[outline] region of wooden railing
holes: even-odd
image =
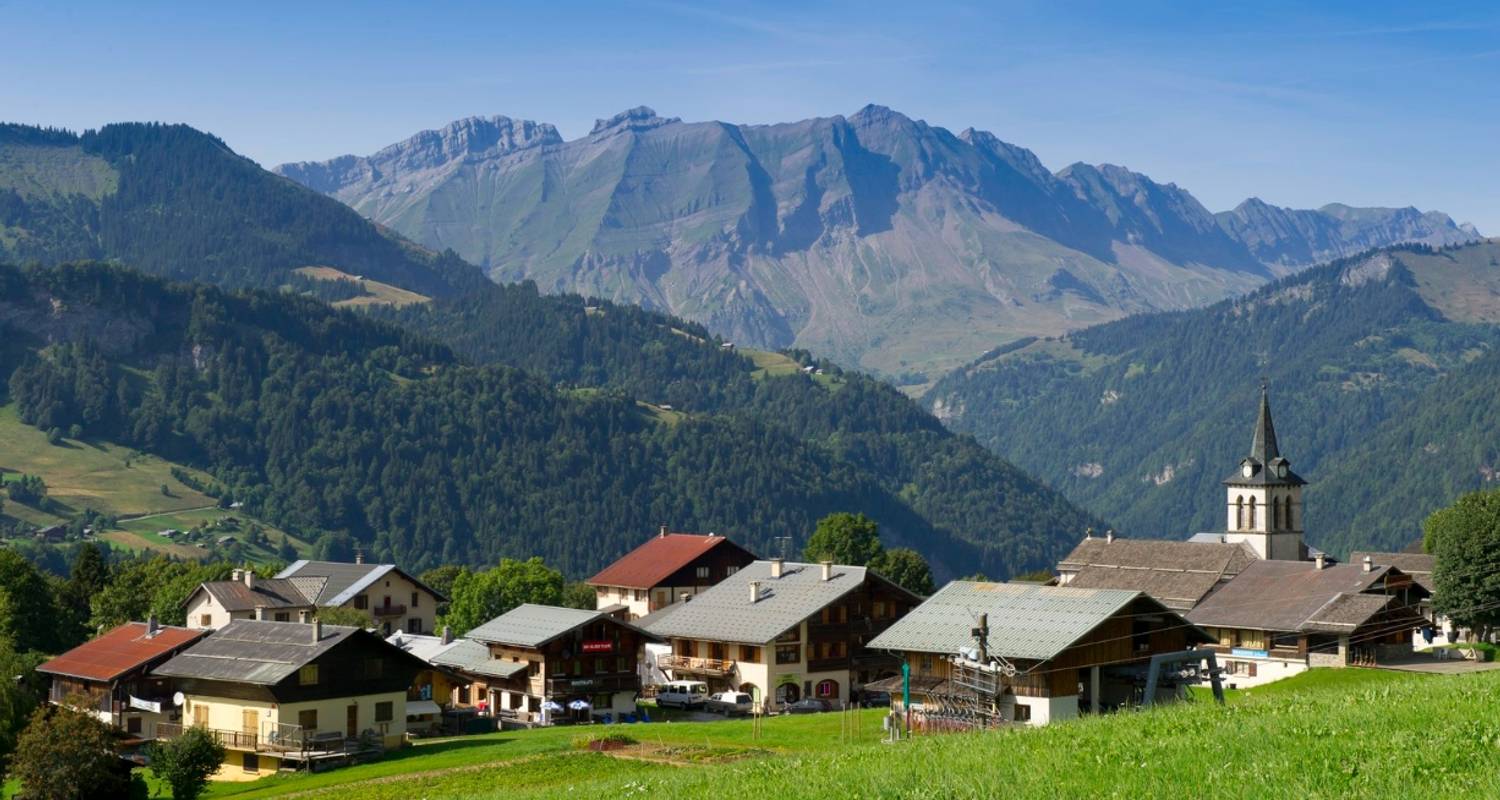
[[[405,604],[391,604],[385,605],[371,606],[370,610],[373,616],[378,617],[389,617],[404,616],[407,610]]]
[[[207,732],[220,744],[228,749],[253,751],[259,749],[259,738],[256,734],[230,730],[207,728],[200,728]],[[163,740],[173,739],[182,735],[185,727],[176,723],[157,723],[156,728],[156,738]]]
[[[659,656],[657,660],[658,667],[684,672],[706,673],[713,674],[727,674],[733,670],[735,663],[731,660],[703,658],[671,654]]]

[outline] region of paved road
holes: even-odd
[[[1418,653],[1409,657],[1397,660],[1381,662],[1379,668],[1401,671],[1442,674],[1457,674],[1500,669],[1500,661],[1487,662],[1458,659],[1437,659],[1428,654]]]

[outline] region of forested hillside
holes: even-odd
[[[415,569],[442,563],[487,563],[501,556],[539,555],[572,575],[581,576],[629,548],[659,523],[730,534],[767,553],[775,536],[792,536],[796,548],[826,512],[859,509],[877,518],[892,542],[917,547],[944,573],[984,570],[996,576],[1051,563],[1092,519],[969,440],[951,434],[890,388],[855,375],[768,375],[689,327],[632,309],[537,296],[531,287],[495,288],[465,322],[445,308],[393,312],[412,328],[449,340],[461,353],[393,324],[285,293],[227,292],[201,285],[168,284],[117,268],[74,264],[56,268],[0,271],[0,314],[10,397],[25,421],[43,428],[70,427],[207,469],[262,519],[316,542],[321,555],[347,557],[354,542]],[[686,414],[658,408],[676,396]]]
[[[939,415],[1131,534],[1174,537],[1222,527],[1220,482],[1249,448],[1260,377],[1269,379],[1282,452],[1311,484],[1306,493],[1306,527],[1310,541],[1340,554],[1352,548],[1399,548],[1418,536],[1423,516],[1460,494],[1491,482],[1500,463],[1500,419],[1491,402],[1499,389],[1500,243],[1490,242],[1436,251],[1418,247],[1394,248],[1316,268],[1239,298],[1196,311],[1139,316],[1054,339],[1029,340],[998,350],[937,384],[928,400]]]
[[[487,282],[478,271],[451,254],[435,255],[383,232],[341,204],[267,171],[233,152],[220,140],[184,125],[114,124],[82,134],[0,123],[0,261],[56,263],[77,259],[108,259],[181,280],[198,280],[233,286],[275,287],[289,284],[308,291],[329,290],[292,272],[302,266],[331,266],[349,274],[369,276],[427,296],[454,294]]]

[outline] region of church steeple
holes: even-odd
[[[1302,506],[1301,491],[1305,481],[1290,470],[1290,462],[1280,454],[1269,402],[1268,388],[1263,384],[1250,453],[1239,461],[1239,469],[1224,480],[1228,503],[1226,533],[1226,541],[1239,541],[1250,545],[1261,558],[1295,560],[1303,558],[1306,551],[1302,541]]]

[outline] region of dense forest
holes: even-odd
[[[1436,251],[1418,246],[1394,248],[1308,270],[1245,296],[1195,311],[1137,316],[1058,339],[1022,341],[998,350],[940,382],[926,400],[955,429],[971,432],[998,453],[1046,480],[1131,535],[1177,537],[1222,527],[1220,482],[1249,448],[1261,377],[1269,381],[1282,452],[1308,481],[1306,527],[1310,541],[1333,551],[1400,547],[1417,538],[1426,513],[1493,479],[1500,425],[1490,402],[1497,390],[1498,317],[1483,304],[1493,291],[1498,244],[1483,243]]]
[[[820,516],[855,509],[878,519],[892,543],[916,547],[943,573],[980,569],[998,576],[1051,563],[1093,519],[965,438],[954,436],[892,389],[858,376],[843,376],[834,387],[801,373],[754,377],[752,363],[660,316],[617,350],[585,346],[563,370],[597,385],[585,386],[501,364],[467,364],[447,346],[399,326],[293,294],[168,283],[115,267],[77,263],[54,268],[0,269],[0,305],[9,395],[24,421],[42,428],[81,426],[84,435],[126,444],[208,470],[258,517],[317,541],[321,556],[344,559],[360,541],[373,555],[419,569],[441,563],[479,564],[538,555],[576,578],[623,552],[659,523],[732,534],[756,550],[771,553],[775,537],[790,536],[798,547]],[[717,383],[728,388],[723,397],[668,414],[639,404],[625,388]],[[580,307],[555,314],[588,328],[640,312]],[[680,340],[688,349],[659,363],[641,354]],[[517,315],[514,325],[541,328],[545,317]]]

